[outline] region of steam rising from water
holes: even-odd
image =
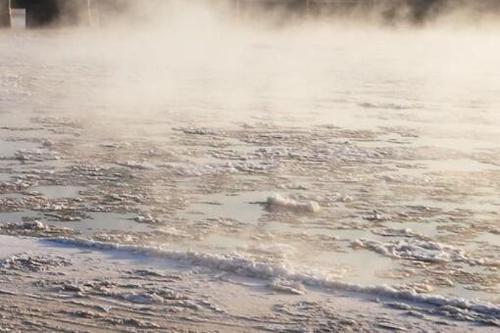
[[[110,16],[101,28],[68,30],[50,32],[45,49],[40,56],[40,60],[78,66],[78,59],[90,60],[92,68],[83,68],[91,73],[94,80],[85,90],[93,97],[76,104],[82,90],[77,79],[65,87],[66,97],[54,99],[55,104],[70,103],[74,109],[81,105],[89,112],[103,109],[108,113],[150,114],[157,111],[174,110],[187,116],[204,116],[210,119],[232,117],[243,118],[260,110],[266,114],[303,112],[322,100],[324,96],[348,92],[355,103],[363,103],[363,94],[371,93],[366,86],[385,76],[388,82],[404,74],[408,81],[395,87],[411,94],[411,105],[423,105],[444,99],[463,98],[479,86],[485,88],[494,83],[495,78],[486,72],[498,65],[499,46],[495,23],[487,17],[495,13],[488,10],[473,11],[471,4],[456,6],[431,25],[417,28],[406,25],[395,27],[373,24],[354,13],[340,17],[322,17],[297,20],[291,19],[287,24],[278,26],[268,24],[274,12],[267,12],[258,18],[235,17],[233,9],[177,2],[148,2],[149,6],[140,1],[141,9],[135,8],[124,16]],[[378,11],[371,10],[363,13],[369,16]],[[387,91],[389,95],[397,95],[397,91]],[[323,119],[320,114],[312,117]]]

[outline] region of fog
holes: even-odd
[[[66,95],[54,100],[59,104],[84,105],[93,104],[86,112],[105,109],[107,113],[149,114],[174,109],[193,117],[219,114],[222,119],[237,118],[242,119],[257,112],[295,114],[311,113],[310,107],[327,96],[340,95],[348,93],[354,104],[363,102],[362,94],[370,93],[367,85],[383,78],[398,80],[405,77],[401,85],[393,86],[394,92],[406,88],[415,104],[426,104],[435,101],[451,103],[455,97],[460,99],[478,89],[494,88],[496,78],[491,71],[498,63],[499,46],[495,13],[489,10],[477,11],[473,5],[454,6],[426,23],[419,25],[400,14],[401,19],[388,23],[377,7],[363,12],[357,7],[337,15],[324,15],[305,17],[286,16],[283,9],[265,10],[248,16],[244,10],[237,16],[233,7],[214,6],[202,1],[190,4],[172,1],[167,2],[148,2],[150,6],[140,2],[133,8],[120,14],[101,15],[101,23],[97,26],[35,32],[47,39],[47,44],[35,46],[44,50],[30,56],[46,62],[73,67],[74,75],[80,75],[75,67],[82,65],[93,81],[81,104],[76,101],[81,97],[80,80],[67,80],[65,89]],[[320,111],[313,118],[323,119],[324,112]],[[391,10],[404,11],[403,7],[397,6]]]

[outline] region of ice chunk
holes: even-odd
[[[290,197],[284,197],[279,194],[275,194],[268,197],[266,204],[268,209],[272,211],[273,210],[288,210],[296,212],[311,213],[315,213],[320,211],[321,209],[320,205],[314,201],[300,201]]]

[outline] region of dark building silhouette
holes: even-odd
[[[10,27],[11,23],[11,19],[10,8],[11,8],[10,4],[10,0],[0,0],[0,27]]]
[[[26,27],[38,27],[51,25],[59,23],[75,23],[81,19],[85,19],[86,10],[91,3],[99,0],[0,0],[0,26],[8,28],[11,24],[11,9],[26,9]]]

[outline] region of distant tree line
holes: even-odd
[[[273,16],[283,19],[287,19],[291,16],[356,16],[360,17],[367,16],[375,17],[389,23],[394,22],[410,22],[416,24],[421,24],[457,10],[468,10],[474,13],[500,13],[500,0],[188,0],[176,1],[182,3],[195,3],[206,4],[216,7],[234,8],[239,14],[243,13],[249,16],[255,15],[259,19],[264,13],[281,14]],[[170,3],[175,0],[0,0],[0,26],[10,26],[9,8],[26,8],[26,21],[28,27],[34,27],[62,23],[73,23],[90,21],[96,18],[99,22],[101,17],[107,18],[117,16],[121,13],[127,13],[129,19],[134,19],[134,14],[140,18],[140,8],[146,6],[150,9]]]

